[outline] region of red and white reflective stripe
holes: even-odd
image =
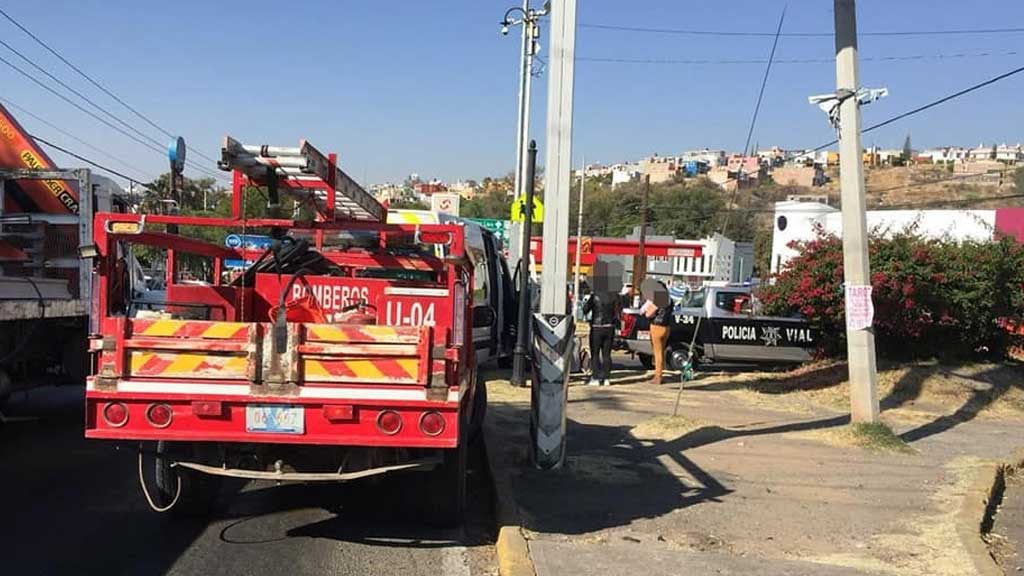
[[[316,387],[300,387],[298,397],[306,399],[344,400],[428,401],[426,389],[417,387],[405,389],[368,387],[351,387],[347,388],[318,386]],[[185,394],[190,395],[200,394],[234,396],[251,396],[250,385],[234,384],[216,384],[192,382],[154,382],[133,380],[119,382],[115,391],[127,393]],[[457,391],[449,391],[447,402],[459,402],[465,392],[464,387]],[[95,387],[94,380],[87,381],[86,391],[104,391]]]

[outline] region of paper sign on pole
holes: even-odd
[[[860,285],[845,285],[846,326],[848,330],[861,330],[870,328],[873,322],[874,309],[871,297],[872,293],[872,286],[868,285],[864,286]]]

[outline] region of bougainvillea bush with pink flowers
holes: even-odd
[[[967,358],[977,356],[1002,357],[1014,342],[1005,328],[1006,319],[1024,318],[1024,246],[1011,238],[988,242],[963,242],[923,238],[910,230],[891,236],[872,234],[870,242],[871,278],[875,311],[874,324],[877,351],[880,356],[898,358]],[[759,293],[767,313],[777,315],[801,314],[821,331],[821,355],[838,356],[845,354],[845,324],[843,296],[842,243],[835,235],[822,235],[813,240],[794,244],[800,255],[789,262]]]

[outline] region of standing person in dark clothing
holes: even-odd
[[[615,330],[621,314],[621,300],[617,294],[606,292],[602,293],[594,292],[584,304],[583,309],[584,314],[590,314],[590,331],[589,338],[592,361],[592,367],[591,378],[587,385],[602,385],[606,386],[610,384],[611,360],[611,353]]]
[[[594,288],[590,296],[583,305],[583,314],[590,317],[590,331],[589,340],[592,362],[591,377],[587,385],[610,385],[611,359],[611,351],[615,333],[621,315],[622,303],[618,294],[621,272],[616,279],[612,277],[618,269],[601,260],[597,260],[594,265]]]

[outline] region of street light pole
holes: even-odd
[[[529,26],[523,25],[521,33],[520,68],[516,141],[516,155],[513,192],[514,200],[518,200],[522,192],[522,175],[525,150],[523,146],[524,132],[528,132],[525,115],[528,109],[525,101],[529,82],[531,64],[528,63],[528,42]],[[517,223],[513,223],[510,233],[510,256],[513,262],[519,262],[521,240],[519,235],[520,227]],[[529,0],[523,0],[523,12],[529,14]]]
[[[501,34],[507,34],[510,27],[517,25],[522,25],[521,48],[521,59],[516,140],[516,163],[514,177],[514,199],[518,200],[523,194],[525,189],[527,147],[529,140],[531,91],[532,87],[532,73],[534,58],[538,50],[539,28],[539,19],[548,13],[548,7],[537,10],[529,9],[529,0],[524,0],[522,8],[514,7],[507,11],[501,23]],[[524,255],[520,253],[519,248],[522,242],[522,225],[513,222],[510,235],[510,256],[512,261],[518,263]],[[517,11],[522,16],[517,19],[510,18]]]
[[[851,314],[851,294],[856,293],[870,299],[870,270],[866,221],[865,183],[863,170],[859,100],[856,95],[859,89],[855,0],[834,0],[835,44],[837,68],[837,94],[853,94],[839,102],[839,134],[840,174],[843,232],[844,277],[847,290],[847,316]],[[863,327],[847,325],[847,344],[851,402],[851,418],[852,422],[875,423],[879,420],[878,379],[873,328],[869,326]]]

